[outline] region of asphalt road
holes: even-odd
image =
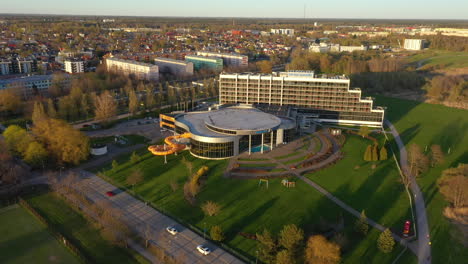
[[[410,188],[414,196],[414,200],[415,204],[417,233],[418,237],[417,244],[417,249],[418,263],[423,264],[431,264],[431,255],[430,236],[426,211],[424,198],[415,178],[416,177],[411,177],[411,181]],[[398,132],[391,122],[385,119],[385,124],[389,127],[392,134],[398,146],[400,153],[400,165],[402,170],[406,175],[410,175],[410,171],[407,160],[407,152],[404,144],[400,137]]]
[[[197,234],[147,205],[143,202],[135,198],[131,195],[89,172],[81,171],[83,184],[76,185],[86,189],[85,193],[88,198],[94,202],[105,199],[110,201],[113,206],[121,209],[124,213],[124,220],[138,232],[142,237],[148,225],[149,225],[154,235],[152,242],[163,248],[172,255],[181,259],[185,263],[208,263],[231,264],[244,263],[224,250],[208,242]],[[199,253],[195,248],[201,244],[207,245],[212,251],[209,255],[205,256]],[[164,229],[169,226],[175,226],[179,231],[178,235],[172,236]],[[112,197],[108,197],[104,194],[109,191],[113,191],[117,194]]]

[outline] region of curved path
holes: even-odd
[[[410,188],[414,196],[416,215],[417,220],[416,222],[418,238],[417,242],[417,249],[418,263],[423,264],[431,264],[431,254],[430,243],[429,230],[427,218],[424,198],[422,193],[416,181],[415,177],[410,177],[411,181]],[[409,175],[411,174],[407,161],[407,152],[404,144],[400,137],[398,132],[391,122],[385,119],[385,124],[389,127],[392,134],[398,146],[400,153],[400,165],[402,170],[404,174]]]

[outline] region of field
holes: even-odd
[[[18,263],[60,263],[73,264],[79,262],[68,249],[59,242],[47,231],[46,227],[42,224],[31,214],[25,209],[21,207],[10,209],[0,208],[0,262],[13,264]]]
[[[67,237],[71,239],[72,243],[76,246],[90,259],[95,263],[148,263],[139,255],[132,251],[116,247],[112,245],[101,237],[98,229],[94,227],[79,213],[74,210],[61,199],[50,193],[42,193],[37,195],[32,195],[26,199],[34,209],[38,211],[41,215],[59,231]]]
[[[191,225],[197,230],[209,229],[214,225],[221,225],[227,236],[226,244],[254,260],[256,248],[256,242],[238,235],[239,231],[254,234],[266,228],[276,235],[281,229],[283,225],[294,223],[304,228],[307,234],[322,232],[327,229],[327,225],[334,223],[342,216],[345,223],[345,233],[349,241],[344,253],[345,262],[353,263],[359,260],[363,263],[391,263],[401,251],[402,247],[398,247],[390,254],[384,254],[377,251],[376,242],[379,232],[373,229],[365,239],[358,237],[352,230],[355,218],[347,213],[309,186],[301,182],[297,183],[296,188],[286,188],[282,186],[279,179],[269,181],[269,189],[265,185],[259,186],[258,180],[244,180],[226,179],[222,175],[227,163],[226,161],[210,161],[193,158],[187,151],[177,156],[168,156],[168,164],[163,164],[163,157],[157,157],[147,153],[142,156],[142,161],[137,164],[130,164],[127,156],[119,159],[120,166],[113,172],[108,165],[103,169],[106,177],[118,185],[125,187],[125,178],[136,168],[141,169],[145,178],[144,182],[136,187],[137,194],[162,211],[180,220],[182,224]],[[190,173],[181,161],[182,156],[193,163],[195,170],[206,164],[210,169],[202,190],[197,197],[198,206],[191,206],[183,198],[183,185]],[[219,203],[222,208],[218,215],[210,217],[205,217],[199,205],[209,200]],[[414,263],[415,258],[407,251],[403,256],[401,263]],[[176,182],[180,188],[173,192],[170,186],[171,181]]]
[[[415,54],[409,57],[408,60],[410,63],[414,63],[417,68],[421,67],[422,70],[432,68],[439,69],[457,68],[468,67],[468,53],[464,52],[460,52],[438,51],[431,50]]]
[[[454,226],[450,224],[442,214],[443,208],[449,205],[438,191],[436,181],[444,169],[457,166],[458,163],[468,163],[468,111],[464,110],[451,108],[439,105],[420,103],[413,101],[382,97],[377,97],[376,105],[388,106],[387,117],[395,125],[407,147],[412,143],[416,143],[424,149],[433,144],[439,144],[446,153],[445,161],[442,165],[432,168],[417,180],[425,196],[426,205],[432,240],[432,249],[433,263],[462,263],[468,259],[468,251],[458,240],[460,234]]]

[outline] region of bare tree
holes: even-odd
[[[134,193],[135,193],[135,189],[134,187],[142,182],[143,182],[144,178],[143,179],[143,174],[140,169],[136,169],[127,177],[126,182],[127,184],[131,185]]]
[[[154,235],[154,231],[149,223],[145,223],[145,230],[144,228],[143,236],[145,240],[145,247],[147,248],[149,247],[149,243],[152,238],[153,240]]]
[[[105,92],[95,98],[95,116],[97,120],[101,120],[105,122],[109,121],[110,119],[116,115],[117,111],[117,104],[114,98],[110,92],[109,91],[105,91]]]
[[[415,144],[411,144],[408,150],[408,160],[410,167],[410,171],[413,175],[418,176],[422,173],[427,170],[429,165],[429,161],[428,157],[424,154],[419,146]]]
[[[431,148],[431,167],[433,167],[436,165],[443,163],[444,159],[444,154],[442,150],[440,145],[432,145]]]
[[[208,201],[201,206],[203,207],[201,207],[205,214],[209,216],[213,216],[217,214],[218,214],[221,209],[221,207],[216,203],[212,201]]]
[[[456,208],[460,208],[468,205],[468,164],[460,164],[455,168],[450,168],[443,171],[442,177],[438,180],[439,190],[452,205]]]

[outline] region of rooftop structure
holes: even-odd
[[[159,69],[157,65],[135,61],[130,60],[126,60],[112,57],[106,59],[106,64],[107,70],[112,70],[116,71],[121,72],[126,75],[132,74],[136,76],[137,78],[147,80],[157,81],[159,78]]]
[[[290,107],[289,116],[294,118],[301,127],[308,127],[313,122],[321,122],[381,127],[383,122],[384,109],[379,107],[374,108],[372,98],[361,98],[361,89],[350,89],[350,79],[343,75],[316,75],[312,72],[304,71],[297,71],[293,72],[285,72],[266,75],[262,74],[221,74],[219,84],[220,104],[262,104],[286,106]]]
[[[180,135],[189,135],[190,143],[190,152],[195,156],[207,159],[224,159],[237,155],[242,152],[246,151],[250,152],[258,150],[262,152],[275,148],[277,146],[291,141],[295,133],[295,121],[286,117],[280,117],[263,112],[251,106],[243,105],[236,105],[238,106],[224,107],[217,110],[201,112],[192,112],[173,115],[161,115],[161,126],[168,129],[173,130]]]

